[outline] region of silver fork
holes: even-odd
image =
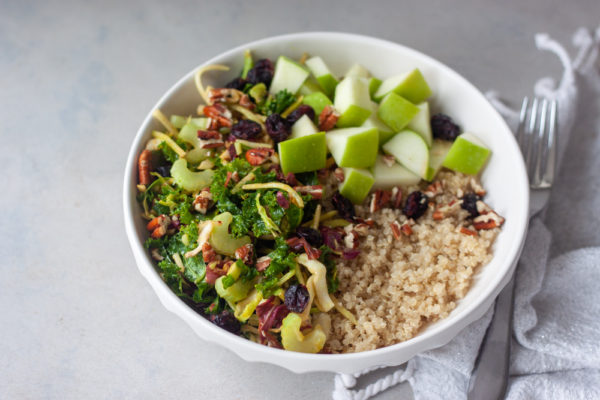
[[[551,100],[534,98],[530,105],[530,99],[525,97],[522,104],[516,137],[525,161],[530,185],[530,202],[529,217],[531,218],[541,212],[547,204],[554,177],[556,164],[557,136],[557,105],[556,100]],[[512,278],[499,295],[496,302],[494,316],[481,347],[469,385],[468,400],[490,400],[503,399],[507,387],[509,368],[515,278],[514,273]]]

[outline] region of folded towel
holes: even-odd
[[[565,68],[559,86],[550,78],[539,79],[534,90],[535,95],[558,100],[559,115],[559,170],[547,211],[531,221],[522,257],[516,272],[515,302],[509,384],[506,395],[508,399],[600,399],[600,263],[600,155],[600,68],[598,61],[600,50],[600,27],[593,33],[581,28],[574,36],[573,44],[577,49],[576,57],[571,58],[563,46],[544,34],[535,35],[538,49],[555,53]],[[364,400],[405,380],[411,384],[416,400],[447,399],[466,399],[469,379],[482,341],[493,314],[493,307],[483,317],[466,328],[447,345],[418,355],[397,371],[360,390],[355,390],[356,378],[371,371],[335,375],[334,400]],[[503,103],[496,92],[488,92],[487,96],[513,129],[517,126],[518,113]]]

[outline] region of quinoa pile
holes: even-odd
[[[400,209],[386,208],[370,213],[368,199],[363,206],[356,206],[357,215],[364,218],[373,218],[374,224],[360,241],[360,256],[351,260],[340,260],[338,264],[338,275],[340,284],[339,301],[358,318],[356,326],[337,312],[332,314],[332,332],[326,346],[334,353],[359,352],[387,346],[410,339],[418,334],[427,324],[448,316],[468,291],[473,277],[480,267],[491,260],[493,242],[500,231],[499,227],[481,227],[460,204],[459,200],[467,193],[484,193],[477,179],[463,174],[444,170],[439,173],[433,187],[437,187],[437,191],[428,194],[429,204],[427,211],[415,221],[408,219]],[[403,188],[401,193],[408,194],[416,190],[428,191],[426,182],[423,186]],[[478,208],[486,207],[483,202],[477,201]],[[402,227],[401,231],[391,226]]]

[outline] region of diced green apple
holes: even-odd
[[[491,152],[485,144],[473,134],[466,132],[457,137],[450,149],[443,162],[443,166],[458,172],[473,175],[478,174],[481,169],[485,164]]]
[[[308,70],[298,63],[284,56],[280,56],[277,61],[272,81],[268,92],[273,95],[284,89],[293,94],[296,94],[310,74]]]
[[[432,181],[441,168],[447,154],[451,147],[453,143],[445,140],[435,139],[433,141],[430,149],[429,164],[428,170],[425,179],[428,181]]]
[[[371,104],[368,87],[364,81],[355,77],[346,77],[338,84],[335,91],[334,106],[336,110],[341,114],[337,122],[337,126],[341,128],[348,127],[354,127],[362,125],[371,113]]]
[[[409,123],[407,126],[407,129],[413,130],[421,135],[429,147],[433,146],[432,145],[432,134],[430,120],[430,116],[429,105],[426,101],[422,103],[417,105],[420,111],[418,113]]]
[[[306,66],[308,67],[319,83],[325,94],[331,98],[334,94],[335,88],[339,82],[334,76],[321,58],[317,56],[306,60]]]
[[[282,170],[285,175],[290,172],[295,173],[314,171],[325,167],[327,154],[327,148],[325,132],[318,132],[286,140],[278,144],[278,149]]]
[[[302,103],[311,106],[315,112],[315,118],[319,118],[318,117],[327,105],[332,105],[331,101],[324,93],[320,92],[315,92],[304,96]]]
[[[381,146],[391,138],[396,132],[382,121],[378,116],[376,111],[378,107],[377,103],[372,102],[373,109],[372,113],[367,120],[363,123],[362,127],[374,127],[378,129],[379,133],[379,146]]]
[[[361,204],[369,192],[374,183],[374,179],[371,173],[367,169],[343,168],[344,174],[344,181],[339,186],[340,194],[356,204]]]
[[[397,161],[408,169],[422,178],[426,177],[427,171],[429,164],[429,150],[426,143],[419,134],[409,130],[403,130],[394,136],[383,146],[383,150],[387,153],[393,155]]]
[[[305,96],[312,95],[310,94],[317,93],[322,93],[323,91],[318,82],[313,76],[309,76],[306,80],[302,85],[298,91],[298,94]]]
[[[424,101],[433,93],[424,78],[419,69],[415,69],[403,75],[394,76],[384,80],[374,95],[374,100],[379,101],[385,97],[388,93],[393,92],[405,98],[411,102],[416,104]]]
[[[421,179],[421,177],[415,174],[395,161],[393,165],[389,166],[384,160],[383,155],[379,154],[375,164],[372,169],[374,180],[373,189],[389,189],[396,186],[408,186],[417,184]]]
[[[194,172],[188,169],[186,160],[180,158],[174,162],[170,170],[171,175],[177,184],[185,190],[189,192],[194,192],[203,189],[211,184],[214,173],[212,170],[206,170],[199,172]]]
[[[377,155],[379,134],[377,128],[367,127],[356,127],[352,128],[336,129],[328,132],[326,136],[327,141],[327,145],[338,166],[342,167],[367,168],[373,165]]]
[[[344,76],[345,77],[369,78],[371,75],[369,71],[363,66],[359,64],[353,64],[349,69]]]
[[[368,83],[370,97],[373,99],[375,94],[383,82],[379,79],[374,77],[371,77],[367,79],[367,85]]]
[[[394,131],[397,132],[403,129],[419,112],[419,108],[404,98],[394,93],[390,93],[384,97],[377,110],[378,117]]]
[[[291,133],[287,140],[293,139],[304,136],[314,134],[318,132],[317,128],[313,122],[307,114],[305,114],[293,124],[291,128]]]

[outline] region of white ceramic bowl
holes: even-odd
[[[483,267],[474,279],[471,289],[448,317],[432,324],[411,340],[376,350],[349,354],[303,354],[266,347],[229,333],[206,320],[177,297],[161,279],[153,262],[143,245],[147,235],[136,198],[136,158],[150,137],[152,130],[160,127],[148,113],[135,137],[127,161],[124,182],[124,209],[126,230],[139,270],[148,281],[166,308],[180,317],[202,338],[230,349],[246,360],[272,363],[296,372],[329,371],[352,373],[369,367],[399,365],[419,353],[446,344],[469,324],[482,316],[489,308],[497,294],[509,280],[521,250],[527,226],[528,196],[528,184],[523,161],[513,136],[502,118],[473,85],[445,65],[417,51],[388,41],[352,34],[311,32],[272,37],[243,45],[206,61],[205,64],[225,64],[231,67],[230,72],[212,72],[205,74],[204,81],[215,86],[224,84],[241,71],[244,49],[251,49],[255,57],[275,59],[282,54],[298,59],[304,52],[323,57],[335,74],[341,75],[354,63],[360,63],[370,70],[374,76],[385,78],[418,67],[426,78],[434,93],[431,102],[434,110],[442,110],[458,122],[464,129],[474,133],[492,149],[492,156],[482,176],[483,183],[488,192],[486,201],[507,219],[494,245],[494,259]],[[155,105],[166,114],[193,114],[201,100],[193,83],[193,70],[177,82]]]

